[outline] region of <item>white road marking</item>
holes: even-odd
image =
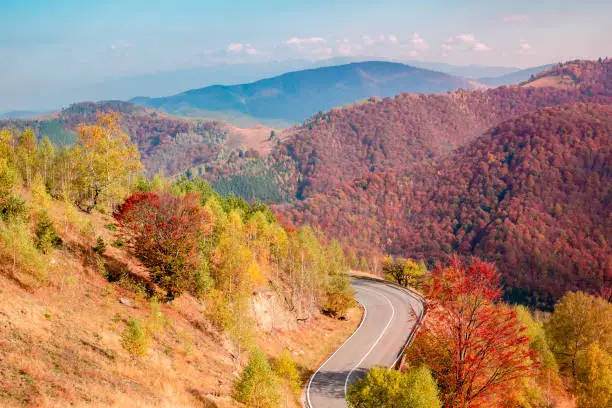
[[[376,294],[381,296],[388,302],[392,309],[392,313],[391,317],[373,345],[370,348],[367,352],[362,358],[353,368],[349,373],[346,378],[344,386],[344,394],[346,399],[348,384],[349,379],[352,374],[374,349],[388,329],[395,315],[395,309],[392,303],[386,296],[381,293],[370,291]]]

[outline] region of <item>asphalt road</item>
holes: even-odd
[[[365,376],[367,370],[375,366],[392,366],[398,359],[423,307],[422,302],[415,296],[396,287],[379,282],[354,278],[352,285],[356,292],[356,298],[363,306],[365,310],[361,324],[353,334],[311,377],[306,390],[306,406],[312,408],[335,408],[348,407],[345,398],[347,387],[361,377]]]

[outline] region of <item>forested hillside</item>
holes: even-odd
[[[0,128],[14,128],[18,130],[32,129],[40,138],[47,136],[54,143],[64,146],[71,145],[76,139],[77,128],[80,123],[95,124],[99,116],[111,112],[119,113],[119,123],[123,129],[137,145],[141,155],[143,163],[150,174],[162,172],[168,175],[180,174],[191,167],[216,161],[223,158],[225,154],[242,145],[244,138],[222,122],[180,118],[171,116],[151,109],[146,109],[128,102],[114,101],[105,101],[96,103],[88,102],[74,104],[54,114],[34,119],[21,120],[17,119],[7,120],[0,120]]]
[[[611,60],[595,62],[571,62],[564,68],[555,67],[540,77],[555,76],[558,69],[589,73],[583,85],[569,89],[504,87],[484,92],[458,92],[447,95],[405,95],[329,112],[293,130],[291,136],[272,153],[269,162],[281,157],[291,157],[296,164],[296,172],[288,180],[298,180],[296,184],[280,186],[286,191],[292,188],[297,200],[290,204],[281,204],[275,209],[297,224],[314,223],[363,252],[371,248],[370,243],[387,252],[434,261],[454,252],[478,255],[498,261],[506,283],[512,287],[506,294],[514,299],[548,306],[566,290],[575,287],[596,292],[609,287],[610,229],[604,227],[610,204],[609,135],[609,110],[602,106],[576,104],[551,110],[541,109],[574,101],[589,101],[604,105],[612,100]],[[462,169],[486,167],[490,156],[510,147],[496,145],[498,139],[480,135],[493,127],[486,135],[501,134],[516,127],[515,142],[522,146],[534,134],[543,139],[536,141],[561,156],[552,161],[540,152],[523,159],[538,167],[536,186],[527,187],[518,168],[505,166],[485,184],[484,191],[468,189],[459,193],[458,188],[468,184],[460,179]],[[581,129],[570,126],[573,121],[591,129],[595,139],[583,144],[558,136],[564,132],[580,138]],[[500,221],[495,208],[512,203],[514,218],[504,215]],[[511,178],[512,190],[506,191],[497,180],[501,176]],[[503,220],[517,225],[502,232],[493,229]],[[574,185],[566,177],[553,174],[574,174]],[[536,222],[527,222],[524,215],[531,212]],[[499,196],[500,203],[490,202],[493,192]],[[503,119],[517,117],[517,123],[512,119],[499,126]],[[456,192],[449,196],[444,185]]]
[[[304,198],[313,193],[323,193],[346,182],[350,182],[371,172],[392,171],[401,173],[466,144],[488,129],[506,119],[545,107],[580,101],[608,103],[612,100],[612,60],[598,65],[599,82],[585,81],[585,85],[569,90],[538,88],[505,87],[484,91],[459,91],[443,95],[419,95],[405,94],[382,100],[371,100],[363,103],[317,115],[303,125],[289,131],[285,142],[272,152],[273,158],[289,156],[296,162],[300,178],[299,184],[293,187],[297,198]]]

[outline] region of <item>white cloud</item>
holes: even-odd
[[[482,42],[478,42],[473,45],[472,50],[475,51],[481,52],[482,51],[488,51],[491,49],[483,43]]]
[[[296,37],[292,37],[287,40],[283,43],[289,46],[300,48],[305,46],[326,44],[326,41],[324,38],[320,37],[300,38]]]
[[[257,49],[256,49],[250,44],[235,43],[231,43],[227,46],[226,50],[226,54],[245,54],[250,56],[257,55],[258,53]]]
[[[377,36],[363,35],[362,40],[363,45],[368,46],[394,45],[398,44],[399,40],[397,36],[393,34],[389,35],[381,34]]]
[[[517,52],[518,54],[525,55],[531,55],[535,54],[535,52],[530,44],[523,42],[522,41]]]
[[[411,38],[410,43],[412,47],[416,50],[420,51],[424,51],[430,48],[430,45],[421,37],[419,33],[415,32],[414,32]]]
[[[352,42],[348,39],[336,40],[336,50],[339,54],[344,56],[351,55],[359,54],[363,50],[363,46],[361,44]]]
[[[483,52],[490,51],[490,48],[485,44],[477,39],[474,34],[468,33],[460,34],[450,37],[445,44],[447,47],[442,46],[443,51],[448,52],[455,48],[477,52]]]
[[[230,44],[229,44],[226,51],[229,53],[235,53],[243,51],[244,45],[240,43],[232,43]]]
[[[519,22],[525,22],[529,21],[529,17],[527,15],[521,14],[514,14],[512,15],[507,15],[503,17],[503,21],[506,23]]]

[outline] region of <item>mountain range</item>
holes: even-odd
[[[276,121],[298,123],[318,112],[341,106],[374,96],[379,97],[391,97],[401,92],[424,93],[440,93],[462,88],[476,88],[481,86],[474,81],[442,73],[391,62],[372,61],[297,71],[247,84],[228,86],[217,85],[188,91],[173,96],[160,98],[135,98],[130,102],[178,115],[207,117],[212,112],[221,112],[231,115],[248,115],[260,123],[270,123]]]
[[[504,278],[508,298],[548,308],[567,290],[580,289],[596,292],[610,290],[611,252],[608,244],[612,231],[608,222],[612,173],[610,166],[610,105],[612,101],[612,60],[595,61],[576,61],[551,67],[523,85],[485,90],[462,90],[440,95],[401,94],[394,98],[370,101],[322,113],[280,135],[281,142],[264,158],[244,155],[226,162],[218,168],[212,165],[191,171],[213,179],[216,187],[249,198],[273,199],[283,197],[274,210],[290,224],[314,224],[363,255],[373,250],[435,262],[456,253],[466,256],[479,256],[497,263]]]
[[[463,89],[442,93],[401,93],[395,97],[371,98],[315,114],[301,124],[279,132],[268,128],[241,129],[223,122],[173,116],[151,108],[120,101],[75,104],[59,112],[39,119],[1,121],[0,126],[31,127],[63,144],[72,142],[77,124],[93,122],[100,112],[115,111],[121,113],[121,125],[138,145],[149,173],[199,175],[211,181],[218,192],[276,203],[273,210],[286,225],[310,224],[341,240],[349,251],[372,258],[384,253],[421,259],[433,265],[455,254],[481,257],[496,263],[502,274],[508,299],[548,308],[566,291],[578,289],[604,294],[610,291],[612,231],[609,222],[612,185],[610,120],[612,99],[612,60],[596,61],[575,61],[555,65],[539,73],[524,72],[522,84],[489,89]],[[238,103],[235,94],[256,96],[253,101],[272,100],[281,112],[291,115],[291,108],[313,100],[328,104],[314,91],[311,99],[298,96],[303,88],[286,84],[345,84],[334,88],[342,96],[359,89],[390,90],[399,83],[423,87],[472,84],[465,79],[396,64],[372,62],[376,75],[356,64],[291,74],[236,87],[215,87],[183,93],[197,101],[201,95],[222,95],[229,108]],[[165,107],[179,110],[181,104],[174,100]],[[256,114],[271,112],[263,105]],[[429,81],[411,82],[415,77]],[[289,96],[279,97],[280,89]]]

